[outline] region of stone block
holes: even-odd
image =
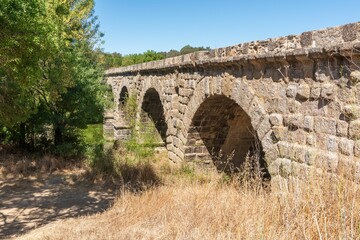
[[[268,165],[269,165],[275,161],[279,156],[279,152],[278,147],[277,145],[272,145],[270,148],[269,146],[265,152],[265,157],[264,155],[265,161]]]
[[[352,140],[350,140],[346,138],[341,138],[339,142],[339,152],[347,156],[348,156],[352,155],[354,148],[354,141]]]
[[[180,88],[179,91],[179,95],[183,96],[187,98],[191,97],[193,94],[193,90],[191,89]]]
[[[246,82],[239,78],[240,79],[236,79],[236,83],[235,81],[232,97],[233,95],[236,102],[237,102],[242,109],[246,110],[250,107],[250,103],[251,103],[255,95],[255,94],[254,90],[247,85]]]
[[[177,156],[181,159],[184,159],[184,155],[185,157],[184,152],[177,148],[174,148],[174,151]]]
[[[270,120],[269,122],[269,117],[267,114],[265,117],[259,125],[257,126],[256,131],[259,139],[263,139],[263,136],[264,138],[266,134],[270,131],[271,127]]]
[[[301,128],[303,124],[304,118],[305,117],[301,114],[292,114],[288,115],[285,115],[284,118],[284,125],[289,127]]]
[[[267,99],[265,105],[266,108],[268,113],[287,113],[287,99],[279,98],[270,98],[272,99]]]
[[[298,113],[300,108],[301,108],[301,103],[295,100],[295,99],[290,98],[288,99],[287,100],[287,104],[288,112],[293,113]]]
[[[180,114],[184,114],[186,110],[187,106],[186,108],[186,105],[182,104],[180,104],[179,109],[178,109],[180,113]]]
[[[177,157],[175,153],[171,151],[169,151],[168,154],[169,159],[174,162],[177,162],[178,157]]]
[[[252,126],[257,126],[264,117],[266,115],[266,111],[262,108],[262,104],[256,99],[254,99],[251,104],[249,110],[249,118],[250,116]]]
[[[309,131],[313,131],[314,123],[314,117],[312,116],[305,116],[304,118],[304,122],[303,126],[304,130]]]
[[[275,126],[272,128],[273,132],[273,136],[275,139],[275,141],[282,141],[286,140],[287,136],[288,128],[286,127],[279,126]]]
[[[302,100],[302,101],[306,100],[310,98],[310,86],[308,84],[304,83],[302,84],[298,87],[297,92],[296,99]]]
[[[351,139],[358,140],[360,139],[360,119],[353,121],[350,122],[349,127],[349,136]]]
[[[184,97],[180,96],[179,99],[179,101],[180,103],[185,105],[189,103],[189,101],[190,101],[188,97]]]
[[[298,129],[294,131],[291,131],[291,130],[287,132],[287,141],[292,143],[305,144],[306,142],[307,133],[303,130],[302,129]]]
[[[276,126],[281,126],[283,123],[283,116],[280,114],[274,113],[270,115],[270,121],[271,125]]]
[[[176,101],[172,101],[174,102],[171,102],[171,108],[174,109],[179,109],[180,103]]]
[[[310,93],[310,98],[314,99],[318,99],[320,97],[321,93],[321,86],[317,84],[315,86],[314,84],[311,88]]]
[[[350,75],[350,80],[353,85],[356,84],[360,82],[360,71],[356,70],[357,71],[352,71]]]
[[[344,106],[343,113],[348,119],[355,120],[360,118],[360,105],[358,104],[349,104]]]
[[[334,84],[333,84],[327,83],[329,84],[323,84],[321,90],[321,97],[327,99],[333,99],[335,91],[334,90]]]
[[[295,85],[289,85],[286,90],[286,96],[290,98],[295,98],[295,97],[297,93],[297,86]]]
[[[324,82],[328,80],[330,80],[330,78],[324,73],[320,71],[316,71],[315,74],[315,79],[319,82]]]
[[[338,156],[336,153],[322,152],[318,155],[316,162],[315,161],[315,166],[320,168],[326,171],[331,172],[336,172],[338,164]]]
[[[338,122],[337,120],[337,136],[343,137],[347,137],[348,135],[348,128],[349,124],[345,121],[343,121],[339,120]]]
[[[284,158],[277,158],[269,167],[269,172],[272,176],[276,176],[279,175],[286,178],[292,174],[291,164],[291,160]]]
[[[278,142],[277,144],[279,152],[279,156],[282,157],[287,157],[289,154],[289,149],[291,144],[287,142],[281,141],[282,142]]]
[[[327,135],[326,146],[327,150],[331,152],[337,152],[338,148],[337,136],[336,138],[336,136],[329,135],[328,137]]]
[[[316,146],[316,136],[313,134],[309,134],[306,139],[306,144],[310,146]]]
[[[336,135],[336,125],[337,123],[335,119],[328,118],[324,117],[314,117],[314,131],[320,133],[325,133],[333,135]]]
[[[318,150],[315,148],[306,148],[305,154],[304,156],[305,160],[304,158],[306,164],[310,166],[314,165],[319,154],[319,150]]]
[[[311,32],[305,32],[301,34],[300,37],[300,43],[302,47],[304,47],[311,46],[312,44],[312,37],[313,33]]]
[[[293,160],[299,163],[305,163],[305,158],[306,148],[304,146],[296,144],[293,144],[291,148],[290,155],[289,157]]]

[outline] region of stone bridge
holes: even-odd
[[[325,171],[334,171],[346,167],[356,172],[360,170],[360,22],[342,26],[260,41],[256,41],[208,51],[203,51],[167,59],[119,68],[107,70],[105,76],[108,83],[112,86],[116,107],[106,113],[104,125],[105,136],[115,139],[125,139],[130,132],[123,112],[126,96],[136,97],[139,119],[144,112],[153,121],[160,139],[167,150],[170,160],[177,162],[188,161],[222,170],[225,164],[240,165],[246,157],[257,153],[261,154],[261,164],[269,169],[270,174],[284,176],[305,174],[309,169]]]

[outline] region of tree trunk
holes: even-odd
[[[26,127],[25,123],[21,123],[19,127],[19,144],[21,148],[25,148],[26,146]]]
[[[63,139],[63,134],[61,126],[57,125],[55,127],[55,133],[54,140],[55,146],[57,146],[61,144],[63,140],[62,137]]]

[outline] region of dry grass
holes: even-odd
[[[69,160],[62,157],[55,156],[48,154],[40,155],[35,154],[31,154],[25,151],[11,147],[4,149],[0,146],[0,178],[18,178],[32,176],[37,176],[43,174],[47,174],[65,169],[81,168],[82,166],[81,162],[77,159]]]
[[[260,190],[254,191],[247,187],[241,186],[236,183],[224,181],[224,177],[218,175],[208,174],[198,175],[189,167],[175,169],[166,162],[159,159],[155,164],[154,169],[160,175],[163,184],[137,193],[125,190],[110,209],[101,214],[56,222],[35,230],[18,239],[360,239],[360,184],[335,176],[323,176],[304,180],[290,179],[287,183],[276,178],[272,180],[272,191],[268,192]]]

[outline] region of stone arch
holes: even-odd
[[[141,90],[138,93],[138,105],[141,107],[145,98],[146,92],[147,94],[149,90],[153,91],[153,90],[157,92],[157,94],[159,97],[159,99],[164,111],[164,115],[166,119],[167,114],[166,103],[165,101],[163,88],[160,82],[153,79],[153,80],[146,78],[143,80],[139,81],[141,82],[140,87]]]
[[[254,148],[258,148],[263,156],[263,150],[269,146],[265,136],[268,136],[271,126],[269,122],[269,118],[260,101],[248,85],[245,80],[239,78],[229,81],[222,79],[215,79],[216,87],[208,79],[204,79],[198,83],[193,95],[188,105],[188,110],[184,113],[185,125],[183,133],[185,137],[184,147],[185,159],[189,161],[193,160],[205,163],[213,163],[217,166],[218,170],[226,170],[224,164],[228,164],[231,160],[231,165],[238,167],[244,160],[247,153],[252,152]],[[262,157],[262,165],[266,168],[266,163]]]
[[[168,127],[166,121],[164,112],[164,108],[158,92],[155,88],[149,88],[145,93],[141,103],[141,117],[140,115],[141,122],[145,122],[149,120],[151,120],[153,123],[156,129],[158,134],[157,138],[162,141],[162,142],[165,146],[166,140],[166,136]]]

